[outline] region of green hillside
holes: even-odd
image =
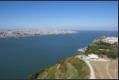
[[[87,79],[89,78],[89,74],[90,72],[89,68],[85,62],[74,56],[70,57],[69,57],[63,60],[62,60],[56,64],[53,65],[43,69],[38,72],[35,73],[29,76],[29,79]]]
[[[102,37],[97,39],[91,44],[90,44],[84,54],[87,54],[85,55],[90,54],[92,54],[90,53],[96,54],[103,57],[104,56],[108,56],[106,57],[114,59],[118,57],[118,44],[117,43],[111,44],[100,41],[104,38]]]
[[[55,64],[50,66],[43,69],[38,72],[36,72],[28,77],[30,78],[28,79],[88,79],[89,77],[90,71],[88,66],[84,61],[80,59],[75,56],[72,56],[67,58],[63,60],[62,60],[59,62]],[[114,59],[118,57],[118,47],[117,42],[113,44],[109,44],[109,43],[102,42],[102,39],[105,37],[103,37],[96,39],[92,44],[88,45],[88,46],[86,50],[83,54],[87,55],[92,53],[95,54],[96,54],[102,57],[107,56],[109,58],[110,58]]]

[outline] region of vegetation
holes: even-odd
[[[85,62],[74,56],[70,56],[72,57],[67,58],[63,60],[62,60],[56,64],[48,67],[44,69],[40,70],[40,71],[35,73],[30,76],[29,75],[29,79],[88,79],[89,77],[89,75],[90,71],[88,66]]]
[[[101,39],[98,40],[88,46],[88,48],[85,52],[84,54],[87,54],[85,55],[93,53],[101,56],[101,55],[105,55],[109,58],[113,58],[114,59],[118,57],[118,48],[117,50],[118,46],[117,43],[113,44],[106,43],[101,41]]]
[[[72,57],[69,57],[65,59],[60,61],[56,64],[49,66],[43,69],[38,72],[36,72],[28,77],[30,78],[28,79],[88,79],[89,77],[90,70],[88,66],[84,61],[80,59],[75,56],[70,56]],[[97,39],[91,44],[90,44],[84,54],[86,55],[91,54],[91,53],[96,54],[100,56],[104,56],[105,55],[110,58],[114,58],[113,59],[117,58],[118,54],[118,50],[117,47],[118,47],[117,43],[113,44],[106,43],[101,41],[102,38],[103,40],[103,37]]]

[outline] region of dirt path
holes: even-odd
[[[88,79],[96,79],[93,67],[92,66],[89,61],[85,60],[82,59],[89,67],[90,69],[90,78]],[[80,60],[81,58],[79,57],[81,56],[77,56]]]
[[[98,79],[106,79],[110,78],[107,72],[107,62],[93,61],[90,62],[95,72],[95,77]]]
[[[108,70],[112,78],[113,79],[117,79],[118,77],[118,59],[116,60],[111,60],[108,65]]]
[[[88,79],[96,79],[95,76],[95,74],[92,66],[89,61],[86,61],[84,60],[88,65],[90,69],[90,78]]]
[[[96,79],[117,79],[118,77],[117,73],[118,71],[118,60],[113,60],[111,61],[107,61],[103,62],[97,61],[92,61],[90,62],[94,70]]]
[[[90,79],[118,79],[118,59],[110,60],[111,59],[107,60],[109,59],[101,60],[93,60],[87,61],[89,60],[85,60],[81,59],[87,63],[90,69]],[[80,56],[76,56],[79,58],[80,58]]]
[[[113,79],[109,71],[109,63],[107,61],[106,66],[107,75],[111,78],[109,79]]]

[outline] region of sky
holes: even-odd
[[[0,30],[17,29],[31,29],[50,30],[99,30],[114,31],[118,29],[118,2],[116,1],[0,1]]]

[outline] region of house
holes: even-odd
[[[103,39],[102,40],[102,41],[108,43],[113,44],[117,42],[118,44],[118,38],[116,37],[107,37]]]
[[[82,55],[81,58],[85,60],[94,59],[98,59],[99,58],[98,55],[94,54],[89,54],[86,56],[87,55]]]
[[[94,54],[90,54],[87,56],[91,59],[95,59],[99,58],[98,55]]]

